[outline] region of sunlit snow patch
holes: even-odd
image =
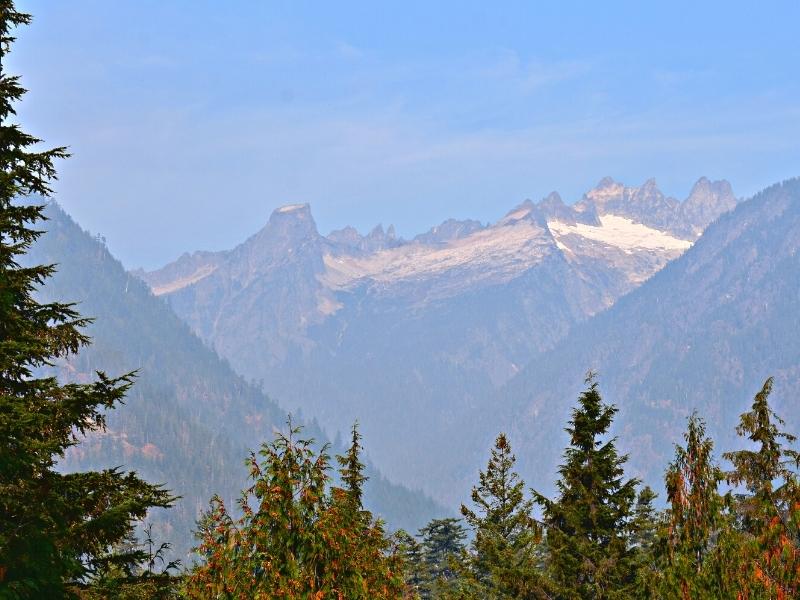
[[[571,234],[576,234],[585,238],[618,247],[628,253],[641,249],[656,250],[686,250],[693,244],[689,241],[677,238],[667,233],[616,215],[607,214],[599,217],[601,225],[597,226],[579,223],[572,225],[557,221],[547,222],[552,234],[557,238]]]

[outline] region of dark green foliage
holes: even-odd
[[[515,459],[506,436],[502,433],[497,437],[486,471],[479,472],[479,485],[473,488],[471,497],[474,509],[462,505],[461,511],[474,533],[471,556],[465,573],[470,594],[491,598],[538,598],[543,585],[537,568],[537,546],[540,536],[532,515],[533,502],[525,498],[524,483],[514,469]]]
[[[176,573],[180,565],[175,561],[169,561],[166,555],[170,548],[170,544],[165,542],[158,544],[153,537],[153,525],[149,524],[142,530],[144,540],[140,543],[133,540],[118,544],[117,548],[126,551],[134,549],[144,553],[146,559],[141,565],[111,565],[95,574],[88,584],[74,586],[73,591],[83,600],[103,600],[109,598],[117,600],[169,600],[179,598],[183,578]]]
[[[556,598],[629,598],[635,582],[635,562],[629,534],[636,496],[637,479],[625,479],[623,466],[628,457],[617,454],[615,438],[604,439],[617,411],[616,407],[603,403],[596,384],[589,376],[589,387],[580,397],[578,405],[573,411],[568,431],[571,442],[564,454],[564,461],[559,470],[561,478],[557,483],[559,495],[555,501],[536,493],[536,501],[542,505],[546,530],[546,571]]]
[[[659,555],[658,536],[661,519],[653,504],[657,496],[649,486],[646,486],[639,491],[629,526],[630,536],[629,542],[633,553],[632,561],[636,579],[634,586],[634,597],[641,598],[651,598],[655,578],[659,568]]]
[[[89,341],[81,330],[90,323],[79,315],[73,304],[37,302],[33,294],[55,271],[54,265],[20,266],[18,261],[42,233],[33,227],[43,219],[43,206],[24,204],[29,196],[45,197],[50,194],[49,182],[55,178],[54,159],[67,157],[64,147],[40,152],[32,149],[41,141],[23,132],[19,125],[8,123],[15,114],[12,104],[25,94],[16,76],[0,75],[0,303],[0,502],[0,593],[5,597],[59,597],[67,594],[66,586],[113,566],[128,569],[147,557],[139,548],[111,552],[115,545],[131,536],[135,520],[144,518],[151,507],[169,507],[174,500],[166,490],[118,469],[70,473],[56,471],[56,461],[86,433],[104,429],[106,412],[121,403],[132,382],[132,373],[113,378],[99,372],[94,383],[61,385],[55,377],[41,377],[39,371],[75,352]],[[13,28],[31,21],[29,16],[16,12],[12,2],[2,1],[0,5],[0,29],[3,57],[11,48]]]
[[[451,518],[431,520],[420,532],[425,585],[421,587],[420,595],[422,599],[437,597],[437,591],[441,592],[449,588],[458,577],[458,571],[464,551],[464,541],[466,533],[459,519]]]
[[[337,460],[340,466],[339,472],[342,482],[347,493],[354,505],[359,507],[362,505],[363,487],[368,478],[364,475],[365,466],[360,459],[360,455],[363,448],[361,444],[361,436],[356,422],[353,426],[351,432],[351,443],[344,456],[337,456]]]
[[[422,545],[411,535],[404,530],[398,530],[393,536],[393,542],[395,546],[394,552],[402,558],[405,571],[405,581],[407,589],[407,595],[413,598],[417,597],[426,598],[425,593],[429,594],[428,580]]]

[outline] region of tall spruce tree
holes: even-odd
[[[570,437],[570,445],[564,452],[564,462],[559,469],[561,477],[557,484],[559,495],[555,501],[534,491],[536,501],[543,507],[543,518],[546,529],[547,573],[553,589],[552,597],[568,599],[605,599],[629,597],[635,584],[635,563],[630,543],[629,529],[638,480],[625,478],[623,467],[628,457],[617,453],[615,438],[604,439],[618,409],[603,402],[591,373],[587,379],[588,389],[582,393],[566,430]]]
[[[539,598],[542,593],[542,581],[537,566],[537,547],[540,537],[540,532],[532,516],[533,502],[525,497],[524,483],[514,469],[516,459],[505,434],[501,433],[496,439],[486,471],[479,471],[479,485],[473,488],[471,497],[473,508],[462,505],[461,511],[474,533],[471,557],[468,564],[467,587],[480,597],[496,599],[515,598]]]
[[[0,180],[0,596],[10,598],[57,598],[69,595],[68,586],[111,564],[130,565],[146,558],[138,549],[110,555],[108,549],[132,535],[134,520],[143,518],[150,507],[168,507],[173,499],[166,490],[116,469],[97,472],[59,473],[55,462],[86,433],[104,428],[106,411],[121,403],[133,379],[130,374],[114,378],[99,373],[96,383],[62,385],[53,377],[40,376],[41,369],[75,352],[89,340],[81,331],[90,321],[80,316],[72,304],[36,302],[35,291],[54,271],[52,264],[22,268],[17,261],[42,233],[33,227],[43,220],[43,205],[26,203],[30,197],[41,198],[51,195],[50,183],[56,176],[54,161],[67,156],[66,148],[35,150],[40,140],[24,132],[15,119],[14,105],[25,93],[18,77],[4,71],[16,27],[30,23],[30,16],[17,11],[10,0],[0,0]]]
[[[769,377],[755,398],[750,411],[742,413],[736,432],[755,445],[755,449],[729,452],[722,455],[735,467],[727,475],[727,482],[739,488],[744,487],[744,493],[734,495],[734,508],[743,537],[742,552],[748,559],[743,563],[747,571],[741,574],[748,585],[750,597],[791,598],[800,596],[800,484],[797,473],[800,462],[800,453],[783,445],[795,443],[796,437],[780,430],[785,423],[771,408],[768,401],[774,381]]]

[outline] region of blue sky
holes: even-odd
[[[606,174],[632,185],[654,176],[665,192],[683,199],[698,176],[730,179],[738,195],[748,195],[777,180],[800,175],[800,2],[726,3],[467,2],[285,2],[73,1],[18,0],[18,7],[35,14],[3,68],[22,74],[29,93],[18,112],[27,129],[52,143],[69,145],[74,156],[59,167],[58,200],[83,226],[106,237],[112,251],[128,266],[157,267],[187,250],[230,248],[261,227],[277,205],[308,201],[322,233],[351,223],[363,232],[382,221],[408,238],[449,217],[495,220],[525,198],[538,199],[555,189],[572,202]]]

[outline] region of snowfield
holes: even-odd
[[[587,239],[617,247],[630,254],[640,250],[684,251],[691,246],[692,242],[674,237],[668,233],[637,223],[627,218],[609,214],[598,216],[602,226],[596,226],[579,223],[575,225],[571,225],[557,221],[548,222],[548,226],[556,239],[569,235],[578,235]],[[563,244],[558,245],[563,248]]]

